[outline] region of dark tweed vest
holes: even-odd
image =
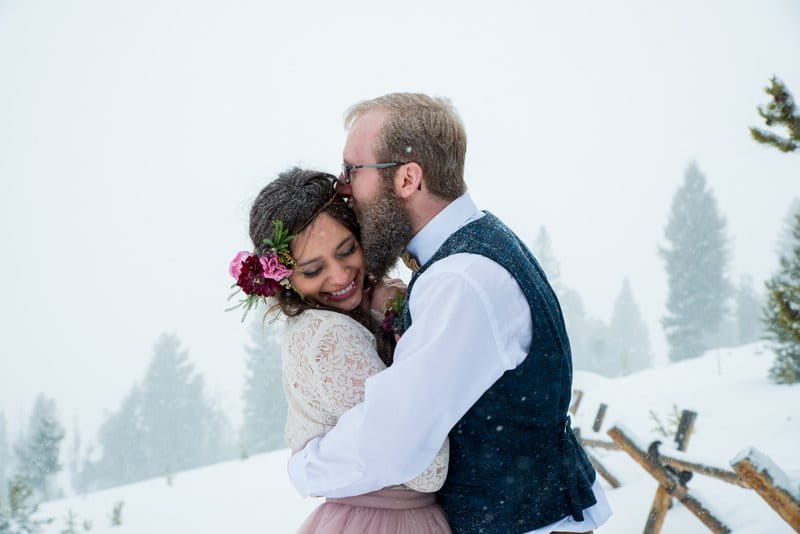
[[[504,267],[517,281],[529,304],[533,323],[531,349],[525,360],[516,368],[503,374],[456,424],[449,434],[451,450],[448,479],[438,494],[438,501],[448,515],[454,534],[479,533],[513,534],[526,532],[549,524],[569,515],[578,520],[583,520],[582,510],[596,503],[591,487],[597,475],[572,432],[568,415],[572,377],[571,352],[559,303],[542,270],[528,249],[502,222],[489,212],[483,217],[466,225],[453,234],[411,280],[407,291],[410,297],[416,278],[435,262],[452,254],[467,253],[482,255]],[[411,326],[412,318],[406,304],[399,326],[402,332]],[[452,325],[450,334],[454,336],[475,334],[462,332],[458,323]]]

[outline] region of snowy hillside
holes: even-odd
[[[655,426],[650,409],[664,422],[675,406],[679,409],[691,409],[699,413],[688,449],[688,453],[725,464],[743,449],[752,445],[767,455],[790,476],[796,488],[800,487],[800,455],[797,448],[800,435],[800,385],[778,386],[768,383],[766,373],[774,356],[759,343],[749,346],[711,351],[702,357],[612,380],[588,373],[576,373],[575,386],[586,392],[573,424],[588,431],[600,401],[609,405],[603,432],[618,420],[644,440],[663,439],[651,431]],[[287,451],[280,451],[176,474],[169,480],[162,478],[44,504],[41,509],[42,516],[57,518],[46,533],[59,534],[71,509],[80,521],[91,520],[93,533],[133,534],[290,533],[320,501],[297,497],[286,476]],[[788,527],[755,493],[696,475],[689,483],[690,490],[709,502],[710,508],[738,534],[792,532]],[[622,487],[614,490],[605,485],[615,514],[602,532],[616,533],[641,532],[656,488],[654,480],[622,452],[592,451],[622,482]],[[669,534],[707,532],[706,528],[679,503],[668,512],[662,533]],[[121,527],[110,527],[112,512],[117,502],[123,502]]]

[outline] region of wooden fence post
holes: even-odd
[[[603,422],[608,406],[606,403],[601,403],[594,421],[592,428],[594,432],[599,432]]]
[[[574,389],[573,394],[572,403],[569,410],[572,415],[575,415],[579,407],[582,400],[583,395],[583,391],[579,389]]]
[[[680,451],[685,451],[688,446],[688,442],[692,434],[694,428],[694,424],[697,417],[697,413],[690,410],[682,410],[675,437],[675,441],[677,445],[677,449]]]
[[[731,465],[738,475],[772,507],[796,532],[800,532],[800,503],[796,495],[792,494],[787,488],[780,486],[787,486],[788,477],[765,455],[754,449],[746,449],[731,461]],[[776,485],[776,480],[783,482]]]
[[[666,514],[670,507],[671,498],[669,494],[663,487],[659,485],[654,498],[643,533],[646,534],[659,534],[663,525]]]

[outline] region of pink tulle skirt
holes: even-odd
[[[343,498],[329,498],[312,512],[300,528],[297,534],[450,534],[451,530],[443,511],[435,502],[434,494],[401,489],[383,489],[374,492],[358,496]]]

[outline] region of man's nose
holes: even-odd
[[[340,173],[337,181],[335,185],[335,190],[338,194],[343,195],[352,195],[352,189],[350,184],[344,183],[344,178],[343,173]]]

